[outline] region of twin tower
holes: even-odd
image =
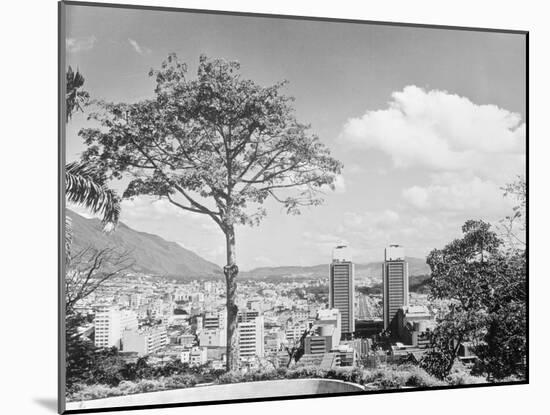
[[[342,338],[351,338],[355,330],[354,301],[354,266],[349,248],[343,244],[334,249],[332,262],[330,266],[329,289],[329,307],[338,309],[341,313],[342,331]],[[384,329],[393,332],[395,328],[397,313],[400,308],[409,305],[409,279],[408,264],[405,259],[404,248],[398,245],[391,245],[385,249],[385,256],[383,266],[383,307]]]

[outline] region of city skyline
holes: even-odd
[[[328,192],[323,206],[305,210],[301,217],[286,216],[278,206],[267,202],[268,216],[258,228],[237,228],[238,260],[241,269],[281,265],[313,265],[325,262],[333,246],[343,241],[351,245],[356,263],[381,261],[383,247],[395,242],[405,246],[410,256],[422,257],[460,235],[460,227],[466,219],[479,218],[496,223],[511,212],[513,201],[504,200],[500,188],[525,171],[525,52],[522,40],[510,34],[444,30],[433,36],[432,29],[318,22],[299,22],[245,17],[111,10],[73,7],[68,18],[67,63],[83,71],[87,89],[94,98],[132,102],[152,96],[153,83],[146,74],[173,50],[188,65],[193,78],[200,53],[240,61],[243,74],[264,86],[287,78],[286,92],[296,97],[295,105],[299,121],[312,124],[312,129],[345,166],[334,192]],[[209,218],[179,211],[165,202],[141,197],[123,202],[121,220],[137,230],[154,233],[177,243],[222,266],[225,257],[223,236]],[[82,149],[77,131],[86,124],[85,116],[77,113],[68,125],[67,160],[74,160]],[[78,26],[71,25],[71,19],[80,21]]]

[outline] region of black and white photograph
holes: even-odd
[[[123,6],[68,1],[59,3],[60,219],[59,223],[60,413],[267,400],[365,395],[411,390],[424,391],[473,387],[529,384],[528,327],[528,31],[457,27],[185,9]]]

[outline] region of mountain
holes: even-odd
[[[329,268],[329,263],[325,264],[310,266],[291,266],[269,267],[263,267],[241,272],[239,276],[243,278],[256,279],[283,278],[291,278],[295,279],[304,278],[316,278],[324,276],[328,276]],[[373,262],[364,264],[355,264],[355,275],[356,279],[370,280],[373,284],[382,279],[382,262]],[[430,270],[424,259],[411,257],[406,257],[409,267],[409,272],[410,276],[425,275],[429,274]]]
[[[120,222],[115,231],[108,234],[102,231],[102,225],[99,219],[87,219],[72,211],[67,209],[67,216],[71,217],[72,239],[71,251],[76,252],[88,246],[98,249],[109,247],[115,248],[119,251],[127,251],[133,263],[132,271],[158,276],[167,276],[182,280],[187,279],[220,277],[224,274],[219,266],[204,259],[193,252],[182,247],[174,242],[167,241],[156,235],[137,231]]]

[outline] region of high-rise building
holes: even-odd
[[[354,265],[352,261],[351,254],[347,246],[341,245],[334,248],[332,262],[330,266],[329,291],[329,307],[340,310],[341,320],[341,329],[342,337],[346,338],[351,336],[355,330],[354,313]]]
[[[383,306],[384,330],[390,330],[394,335],[397,331],[397,314],[399,309],[409,305],[409,283],[408,264],[405,259],[404,247],[398,245],[391,245],[385,249],[385,258],[383,266]]]
[[[244,309],[244,310],[239,311],[237,315],[237,321],[238,323],[245,322],[251,322],[255,320],[256,318],[260,316],[260,315],[259,311],[255,310]]]
[[[226,319],[226,311],[225,310],[221,311],[216,311],[206,312],[204,316],[203,323],[203,329],[221,329],[226,327],[225,323]]]
[[[242,360],[248,360],[257,357],[263,358],[264,354],[264,320],[263,316],[258,316],[251,320],[247,321],[239,322],[237,327],[238,337],[238,344],[239,358]]]

